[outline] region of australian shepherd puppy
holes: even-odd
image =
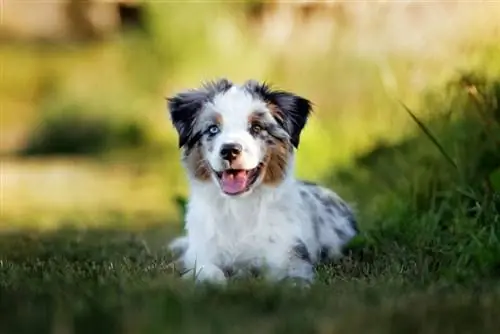
[[[228,278],[257,273],[272,282],[288,278],[297,279],[310,284],[314,279],[314,267],[318,262],[340,257],[345,244],[358,233],[352,209],[333,191],[315,184],[298,180],[294,176],[294,157],[300,141],[300,136],[312,109],[310,101],[293,93],[274,89],[266,84],[250,80],[238,86],[225,78],[181,93],[168,99],[170,117],[179,137],[179,146],[182,152],[182,162],[188,176],[190,191],[185,220],[186,235],[172,241],[169,247],[180,255],[179,259],[188,277],[195,277],[197,281],[224,283]]]

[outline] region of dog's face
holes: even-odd
[[[183,160],[191,176],[201,181],[214,182],[226,196],[240,196],[249,193],[261,184],[273,185],[279,183],[286,175],[288,164],[294,149],[298,147],[302,130],[311,111],[311,103],[306,99],[288,92],[272,90],[268,85],[251,80],[240,86],[236,85],[225,79],[214,82],[210,82],[197,89],[186,91],[168,99],[168,106],[173,124],[179,134],[179,145],[183,150]]]

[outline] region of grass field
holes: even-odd
[[[319,12],[288,26],[289,15],[286,10],[258,23],[249,22],[240,4],[164,4],[152,1],[149,16],[148,36],[130,34],[99,43],[51,46],[24,44],[0,45],[2,65],[0,143],[1,158],[0,283],[0,334],[37,333],[480,333],[497,333],[500,326],[500,81],[499,6],[493,4],[452,6],[418,5],[407,12],[396,4],[387,11],[360,6],[359,12],[339,9],[334,13],[335,21]],[[226,290],[179,280],[164,245],[182,230],[182,197],[188,192],[179,162],[175,134],[165,118],[164,96],[208,77],[227,75],[237,81],[250,77],[266,79],[311,98],[318,108],[306,128],[298,155],[298,176],[326,184],[356,206],[361,234],[349,247],[343,260],[318,268],[318,281],[308,291],[254,280],[231,282]]]
[[[387,238],[370,250],[354,254],[338,265],[319,269],[324,279],[307,291],[298,290],[283,286],[272,286],[259,282],[236,282],[223,291],[210,287],[194,288],[192,284],[178,281],[168,266],[168,257],[161,250],[157,231],[147,236],[121,232],[91,233],[87,234],[67,232],[41,239],[10,236],[8,242],[2,239],[2,252],[8,251],[1,263],[0,283],[0,332],[7,333],[278,333],[496,333],[500,324],[500,287],[497,274],[488,278],[477,276],[472,280],[465,281],[452,277],[460,258],[451,258],[449,262],[440,263],[439,254],[432,264],[424,259],[431,257],[428,250],[418,250],[410,256],[403,256],[405,244]],[[448,276],[436,277],[435,268],[441,265],[450,271]]]
[[[195,287],[191,282],[180,281],[164,246],[167,240],[180,231],[180,225],[159,223],[155,228],[104,230],[61,229],[55,232],[12,233],[4,235],[0,241],[0,333],[75,333],[92,332],[117,333],[387,333],[496,333],[500,325],[500,200],[498,173],[500,128],[498,104],[500,80],[469,82],[465,89],[456,83],[440,101],[431,98],[433,108],[454,109],[454,116],[438,113],[411,136],[398,144],[381,146],[355,159],[351,166],[338,170],[325,182],[339,186],[338,191],[350,199],[357,198],[362,235],[351,244],[343,260],[318,268],[318,281],[307,291],[284,285],[272,285],[257,281],[234,281],[225,289],[208,286]],[[470,96],[472,84],[485,101],[476,105]],[[100,223],[104,226],[124,225],[119,217]]]

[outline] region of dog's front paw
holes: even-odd
[[[218,267],[212,264],[204,264],[206,265],[201,265],[196,268],[196,270],[191,270],[187,272],[182,277],[186,279],[191,279],[198,283],[207,283],[220,285],[224,285],[227,283],[227,279],[223,271]]]
[[[178,257],[185,253],[189,245],[188,239],[187,236],[182,236],[174,239],[169,243],[167,247],[169,251],[170,251],[177,257]]]
[[[310,288],[313,283],[313,280],[308,278],[300,277],[288,277],[284,279],[285,283],[291,284],[289,285],[296,288],[303,288],[305,289]]]

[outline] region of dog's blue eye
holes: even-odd
[[[208,133],[212,135],[213,135],[217,134],[220,130],[218,126],[217,125],[213,125],[208,128]]]

